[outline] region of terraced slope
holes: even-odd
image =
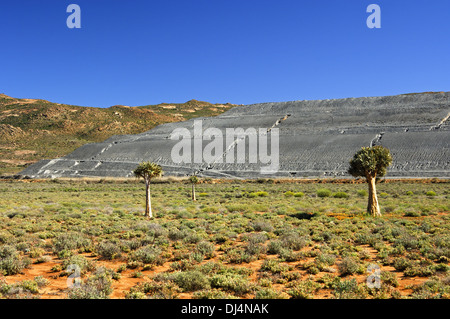
[[[22,171],[21,175],[36,177],[131,176],[131,172],[140,161],[154,161],[163,166],[166,175],[184,175],[196,172],[200,175],[216,177],[243,177],[247,178],[292,176],[303,177],[345,176],[349,160],[361,146],[380,145],[390,148],[394,161],[388,175],[399,177],[450,177],[450,165],[449,92],[426,93],[379,97],[348,98],[344,99],[255,104],[233,108],[215,117],[204,117],[176,123],[162,124],[144,133],[133,135],[114,136],[100,143],[86,144],[63,158],[41,161]],[[267,133],[269,155],[271,147],[270,138],[276,127],[279,131],[279,167],[273,174],[261,175],[261,168],[268,165],[262,162],[260,157],[256,163],[249,162],[249,147],[253,145],[252,137],[227,141],[224,136],[223,144],[212,158],[194,164],[195,145],[202,144],[202,152],[212,141],[202,139],[208,128],[213,128],[225,134],[227,128],[262,129]],[[173,134],[176,128],[184,128],[190,133],[192,150],[191,163],[175,163],[171,153],[178,141]],[[236,149],[245,145],[245,151],[237,155]]]
[[[108,108],[86,107],[56,103],[38,99],[22,99],[0,94],[0,173],[16,173],[22,170],[24,166],[42,159],[55,158],[65,156],[86,143],[100,142],[114,135],[121,134],[135,134],[144,132],[162,123],[182,121],[201,116],[212,116],[217,115],[235,106],[231,104],[215,104],[194,100],[183,103],[161,104],[132,107],[120,105],[112,106]]]

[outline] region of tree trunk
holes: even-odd
[[[195,185],[196,184],[192,183],[192,200],[195,201],[196,201],[195,189]]]
[[[368,213],[373,216],[376,217],[382,216],[380,210],[377,197],[376,188],[376,178],[374,177],[368,177],[367,180],[369,188],[369,194],[367,210]]]
[[[151,200],[150,191],[150,180],[148,179],[147,178],[145,182],[146,184],[146,207],[145,216],[152,218]]]

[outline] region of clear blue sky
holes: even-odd
[[[307,0],[100,0],[1,0],[0,5],[0,93],[21,98],[41,98],[56,102],[78,105],[106,107],[117,104],[134,106],[170,102],[175,103],[195,99],[218,103],[248,104],[262,102],[389,95],[413,92],[450,91],[450,0]],[[81,29],[68,29],[66,8],[71,2],[81,6]],[[371,2],[381,6],[381,29],[368,29],[366,8]]]

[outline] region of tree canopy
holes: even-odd
[[[158,177],[162,175],[162,170],[161,166],[155,163],[149,162],[142,162],[133,172],[136,177],[141,177],[145,179],[150,179],[154,177]]]
[[[392,157],[389,150],[383,146],[377,145],[379,146],[367,147],[362,147],[353,157],[350,161],[350,165],[348,171],[348,173],[355,177],[367,177],[365,178],[381,177],[385,175],[387,171],[387,167],[391,165],[392,161]]]

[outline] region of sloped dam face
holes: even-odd
[[[128,177],[141,161],[155,162],[163,166],[164,176],[185,176],[195,173],[200,176],[253,178],[268,177],[317,177],[348,176],[346,172],[350,158],[363,146],[382,145],[390,149],[394,162],[388,171],[389,177],[450,177],[450,119],[449,91],[391,96],[256,104],[236,107],[216,117],[194,119],[182,122],[163,124],[141,134],[114,136],[102,142],[84,145],[65,157],[37,162],[22,171],[19,175],[33,178],[62,177]]]

